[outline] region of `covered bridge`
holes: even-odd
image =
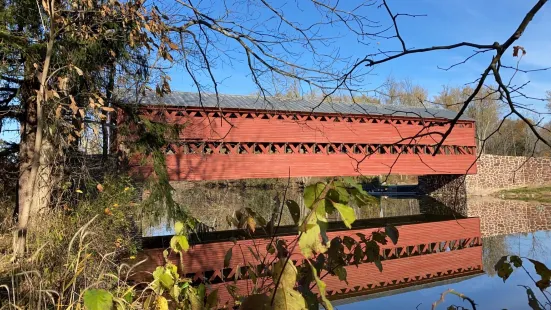
[[[215,180],[228,179],[345,176],[392,174],[414,175],[476,174],[476,157],[475,124],[472,119],[462,117],[455,123],[452,131],[436,154],[436,145],[442,141],[443,135],[450,127],[457,113],[444,109],[347,103],[322,103],[318,100],[267,98],[256,96],[218,95],[201,93],[173,92],[162,97],[154,96],[145,96],[139,99],[139,113],[147,119],[182,125],[179,139],[170,143],[166,148],[166,162],[171,180]],[[135,162],[134,171],[146,176],[152,173],[152,167],[140,165]]]

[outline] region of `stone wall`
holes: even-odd
[[[477,174],[471,175],[433,175],[419,176],[418,183],[420,191],[435,196],[439,196],[451,201],[444,201],[449,205],[456,205],[463,200],[463,195],[485,195],[503,189],[516,188],[526,186],[537,186],[551,184],[551,157],[532,157],[489,155],[482,154],[477,162]]]
[[[476,175],[468,175],[466,179],[466,189],[469,194],[482,194],[498,190],[526,186],[542,185],[551,183],[551,158],[547,157],[535,157],[531,158],[527,157],[517,156],[481,155],[477,163],[477,169],[478,171]]]
[[[543,230],[551,230],[551,206],[545,206],[538,203],[513,200],[503,200],[492,198],[477,198],[468,200],[468,217],[480,217],[481,232],[483,237],[487,237],[520,233],[528,233]]]
[[[467,198],[467,194],[465,184],[465,175],[428,175],[426,176],[419,176],[418,181],[418,188],[420,192],[434,197],[444,205],[451,209],[454,212],[462,216],[466,216],[467,210],[466,202]]]

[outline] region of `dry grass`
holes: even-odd
[[[541,187],[525,187],[513,189],[506,190],[502,190],[495,194],[498,197],[504,199],[509,199],[527,201],[533,201],[547,204],[551,204],[551,186],[545,186]]]

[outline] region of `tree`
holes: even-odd
[[[414,107],[426,107],[428,96],[428,92],[426,89],[419,85],[414,84],[412,80],[408,79],[404,79],[400,81],[396,80],[391,76],[386,79],[381,95],[382,99],[381,101],[385,104],[394,105],[400,105]]]
[[[291,79],[294,90],[305,86],[322,92],[322,102],[332,95],[330,86],[337,81],[351,91],[356,78],[339,81],[342,74],[334,65],[347,63],[348,59],[340,58],[337,52],[325,55],[318,52],[317,46],[327,44],[330,37],[319,36],[320,30],[327,26],[340,24],[359,36],[366,35],[376,24],[364,16],[316,1],[310,3],[310,8],[318,13],[323,22],[306,26],[289,20],[280,9],[264,1],[257,3],[235,1],[232,11],[214,13],[208,4],[193,5],[179,0],[162,7],[146,4],[142,0],[119,1],[66,1],[47,0],[37,3],[26,0],[1,1],[0,46],[0,124],[9,119],[16,119],[20,125],[20,143],[16,146],[3,148],[1,152],[16,155],[19,168],[17,254],[24,253],[25,237],[39,212],[48,208],[56,186],[62,178],[70,178],[75,171],[65,171],[64,164],[70,154],[79,153],[83,142],[82,133],[99,127],[87,124],[100,123],[104,158],[109,149],[109,132],[113,124],[109,121],[116,106],[131,104],[130,98],[115,98],[115,93],[143,94],[154,90],[159,96],[170,91],[168,71],[177,63],[191,79],[200,93],[210,88],[217,93],[220,81],[214,73],[215,66],[224,63],[244,61],[261,95],[267,98],[274,93],[268,81],[284,77]],[[249,7],[267,14],[266,20],[250,19],[248,14],[243,14]],[[143,130],[159,128],[152,124],[142,124]],[[141,135],[143,142],[156,139],[149,135]],[[173,5],[177,5],[182,11],[170,14]],[[171,187],[166,180],[162,186],[167,193]],[[164,139],[154,142],[158,152]],[[307,52],[311,61],[307,64],[302,63]],[[364,3],[357,10],[370,6]],[[271,22],[275,17],[281,24]]]
[[[525,49],[514,45],[548,0],[538,0],[527,13],[514,32],[503,42],[487,42],[483,44],[467,42],[409,49],[399,29],[399,19],[416,15],[394,13],[385,0],[378,6],[371,0],[352,7],[346,3],[311,0],[301,4],[298,8],[315,16],[310,19],[293,18],[288,6],[277,6],[265,0],[227,1],[224,7],[205,2],[195,4],[178,0],[165,3],[145,3],[141,0],[118,1],[48,0],[38,3],[27,0],[8,0],[1,2],[0,45],[0,115],[1,119],[17,119],[21,127],[19,146],[5,149],[17,152],[19,167],[19,253],[24,247],[24,241],[32,215],[48,207],[57,180],[67,173],[61,169],[66,154],[78,151],[82,133],[88,122],[99,122],[101,126],[104,155],[107,154],[111,113],[120,102],[113,97],[119,88],[131,89],[137,95],[154,91],[160,96],[170,91],[169,70],[175,66],[188,77],[199,92],[210,91],[218,93],[218,86],[223,80],[214,69],[241,63],[261,95],[267,100],[274,92],[272,81],[289,77],[295,90],[320,92],[319,105],[333,97],[348,94],[352,98],[363,98],[367,93],[365,77],[380,65],[414,54],[465,48],[475,49],[474,54],[492,53],[493,57],[473,85],[473,91],[465,100],[435,149],[436,154],[455,124],[490,83],[512,115],[521,119],[536,138],[549,145],[541,134],[539,122],[530,123],[517,99],[523,96],[522,89],[502,77],[502,72],[520,70],[504,63],[503,56],[507,52],[522,58]],[[400,50],[380,48],[357,59],[341,56],[338,50],[325,52],[335,33],[329,30],[336,27],[344,30],[344,35],[366,45],[373,39],[388,40],[399,44]],[[425,90],[408,80],[390,90],[392,103],[423,106],[427,95]],[[379,21],[370,20],[369,10],[382,10],[388,14],[385,21],[390,27],[381,28]],[[166,140],[158,139],[157,146]]]
[[[11,148],[16,153],[19,166],[18,197],[18,227],[15,251],[19,256],[24,253],[26,235],[38,213],[48,208],[54,188],[64,173],[65,153],[79,149],[78,144],[87,122],[104,121],[113,109],[110,105],[114,88],[114,70],[124,62],[124,69],[128,74],[132,65],[131,53],[137,42],[145,43],[146,39],[142,30],[145,22],[138,12],[144,9],[139,1],[101,3],[85,1],[43,1],[41,5],[24,0],[4,1],[1,8],[2,22],[1,27],[0,55],[3,65],[0,69],[1,84],[0,108],[5,112],[1,115],[2,120],[9,118],[16,119],[20,125],[20,142],[17,148]]]
[[[486,153],[487,151],[487,142],[498,128],[499,124],[501,107],[499,102],[497,93],[491,89],[484,89],[475,97],[473,102],[466,111],[466,115],[476,120],[476,130],[477,148],[479,152]]]
[[[434,97],[433,102],[435,105],[440,106],[444,108],[452,110],[458,112],[461,108],[463,103],[470,95],[469,91],[473,92],[472,89],[468,87],[459,87],[443,86],[442,89],[437,96]]]

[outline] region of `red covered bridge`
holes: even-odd
[[[324,277],[329,298],[335,300],[358,298],[362,296],[377,296],[382,293],[409,288],[417,288],[446,281],[482,274],[482,243],[480,231],[480,222],[479,218],[449,219],[429,217],[418,223],[412,218],[405,217],[400,220],[405,223],[396,225],[400,235],[397,245],[390,243],[380,247],[379,257],[382,262],[383,272],[379,271],[375,264],[366,261],[357,265],[344,266],[348,273],[347,282],[342,281],[335,275],[328,275]],[[235,283],[236,289],[235,294],[242,296],[250,295],[255,282],[248,272],[250,266],[260,266],[266,256],[268,261],[274,260],[274,255],[268,253],[265,246],[271,241],[270,237],[233,241],[226,240],[193,245],[189,251],[181,254],[186,276],[199,282],[203,281],[210,284],[209,290],[219,288],[220,307],[227,302],[233,305],[233,298],[226,286]],[[157,248],[145,249],[136,260],[147,259],[145,263],[137,266],[133,278],[138,281],[149,279],[151,272],[164,262],[163,251],[167,246],[155,241]],[[362,228],[362,223],[355,223],[352,229],[328,231],[328,239],[347,236],[359,241],[358,233],[368,236],[381,227]],[[295,247],[290,260],[301,263],[303,257]],[[232,254],[228,269],[224,267],[225,254],[233,247]],[[278,237],[291,245],[297,234]],[[173,252],[168,258],[175,264],[179,264],[179,256]],[[263,278],[257,282],[259,286],[270,278]]]
[[[147,119],[183,125],[179,139],[166,147],[166,160],[171,180],[207,180],[261,178],[277,178],[311,176],[345,176],[391,174],[418,175],[464,174],[476,174],[475,124],[473,120],[461,117],[456,123],[436,155],[434,146],[442,141],[444,134],[450,127],[456,112],[442,109],[344,103],[323,103],[298,99],[288,99],[264,98],[260,96],[239,96],[173,92],[162,97],[146,96],[139,100],[140,114]],[[152,167],[136,165],[134,169],[142,175],[150,175]]]

